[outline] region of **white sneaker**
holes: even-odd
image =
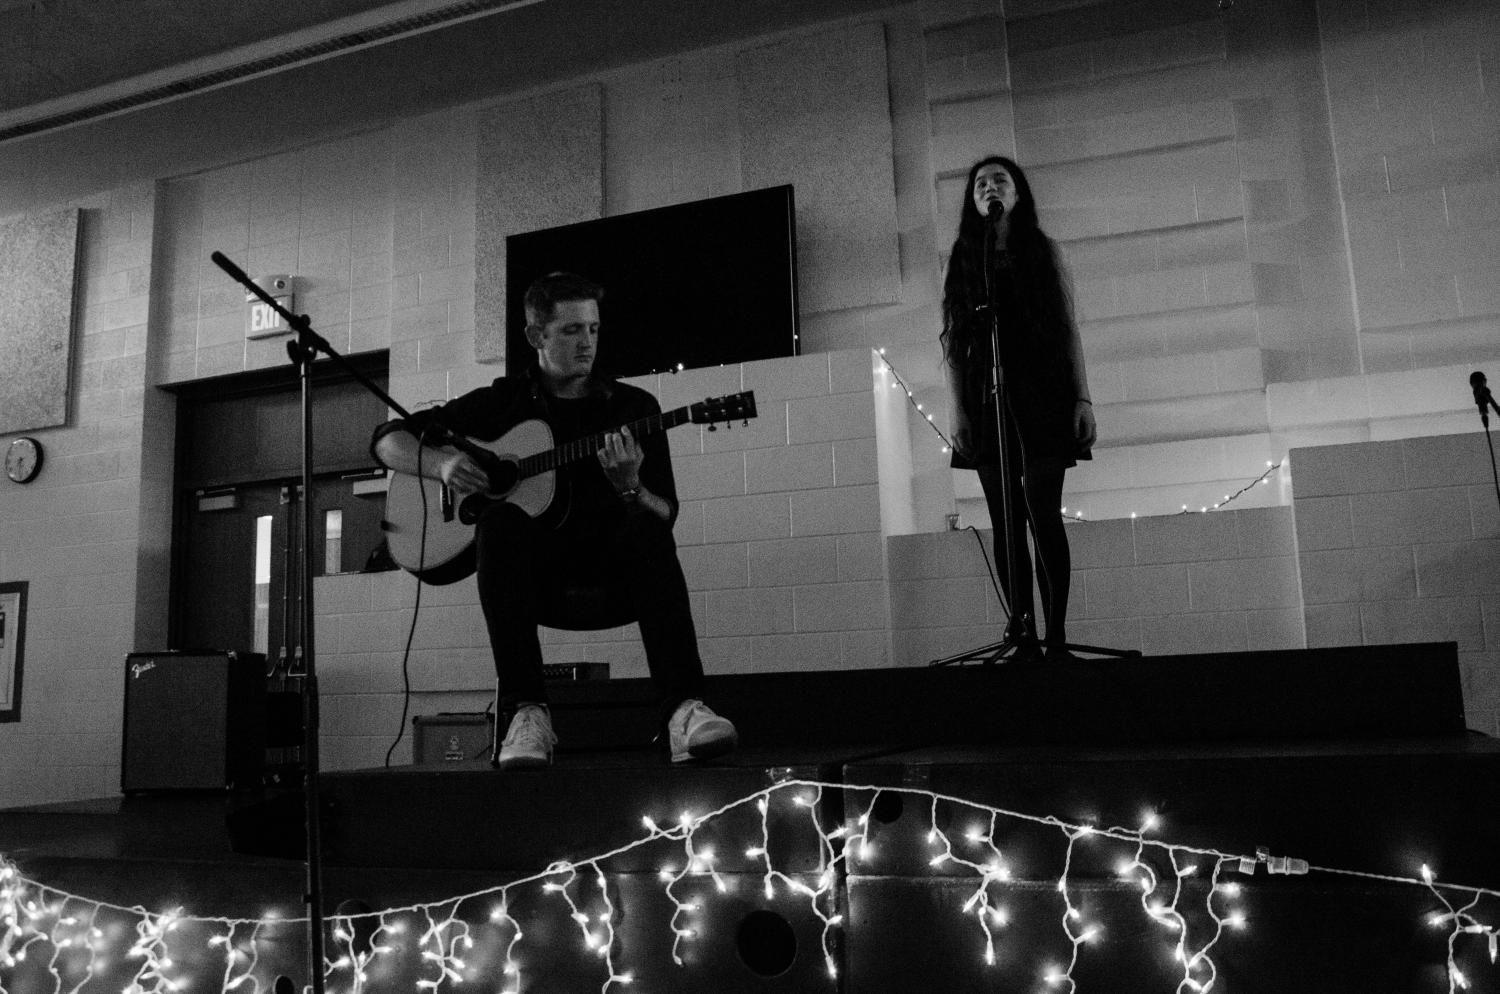
[[[519,707],[511,722],[498,756],[498,765],[503,769],[511,769],[546,766],[551,763],[552,749],[558,741],[551,724],[549,711],[543,706],[530,704]]]
[[[679,763],[694,759],[714,758],[731,752],[738,744],[737,732],[731,722],[717,714],[698,699],[688,699],[678,706],[669,720],[668,727],[672,763]]]

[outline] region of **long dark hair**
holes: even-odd
[[[1007,156],[991,155],[977,161],[969,171],[963,194],[958,231],[951,250],[944,282],[942,343],[945,357],[951,363],[957,338],[971,331],[974,306],[984,300],[985,241],[990,235],[990,227],[974,203],[973,193],[977,175],[984,166],[998,164],[1010,174],[1017,193],[1017,202],[1010,214],[1006,246],[1015,267],[1024,323],[1032,332],[1048,335],[1060,333],[1072,319],[1071,295],[1054,244],[1039,227],[1032,186],[1020,166]]]

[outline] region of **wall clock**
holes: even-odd
[[[7,476],[15,482],[25,484],[35,479],[41,469],[44,453],[40,442],[30,437],[21,437],[12,441],[5,455],[5,468]]]

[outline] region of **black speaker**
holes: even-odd
[[[260,786],[265,753],[266,674],[263,655],[223,651],[185,652],[132,653],[126,657],[121,775],[122,792],[156,790],[202,790]]]

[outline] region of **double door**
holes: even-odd
[[[264,654],[271,675],[298,676],[304,672],[301,571],[305,562],[315,577],[385,567],[381,554],[384,499],[367,471],[316,478],[312,504],[303,500],[301,482],[286,479],[192,489],[179,495],[183,511],[178,550],[176,647],[187,649],[235,648]],[[303,515],[312,514],[313,542],[311,550],[303,548]]]
[[[307,648],[301,630],[300,568],[305,562],[315,576],[365,569],[372,551],[381,544],[384,495],[369,444],[373,428],[388,416],[383,403],[342,370],[327,363],[313,365],[313,494],[310,503],[301,494],[301,386],[292,367],[241,374],[187,385],[177,390],[176,527],[174,536],[170,649],[263,652],[275,673],[298,673]],[[387,363],[384,353],[352,359],[365,376],[384,386]],[[308,507],[313,520],[312,548],[302,549],[302,521]]]

